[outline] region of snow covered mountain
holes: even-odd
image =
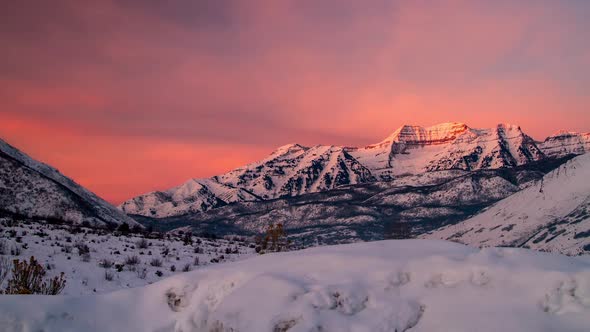
[[[445,123],[426,128],[417,126],[403,126],[381,142],[364,148],[350,149],[350,154],[371,170],[376,177],[386,180],[405,173],[414,174],[431,171],[454,169],[471,170],[513,167],[542,159],[544,155],[536,145],[533,139],[526,135],[518,126],[502,124],[490,129],[473,129],[462,123]]]
[[[246,201],[255,201],[260,199],[246,190],[221,183],[214,179],[192,179],[188,181],[180,186],[164,191],[158,191],[141,195],[125,202],[119,208],[129,214],[141,215],[160,218],[175,215],[180,215],[195,212],[205,211],[232,203]]]
[[[579,133],[573,132],[561,131],[547,138],[543,142],[539,143],[539,146],[546,155],[550,157],[560,157],[569,154],[582,154],[590,151],[590,133]]]
[[[137,225],[135,221],[116,208],[49,166],[33,159],[0,139],[0,214],[10,216],[14,215],[32,218],[53,218],[69,222],[80,223],[86,221],[96,225],[128,223],[130,225]]]
[[[471,171],[485,169],[512,168],[545,159],[545,155],[532,139],[517,126],[502,124],[490,129],[473,129],[462,123],[444,123],[432,127],[402,126],[382,142],[362,148],[330,146],[321,145],[310,147],[294,144],[282,146],[265,159],[208,179],[193,179],[178,187],[162,192],[152,192],[133,198],[118,207],[126,213],[154,217],[164,217],[209,210],[234,202],[265,200],[331,190],[344,186],[382,181],[390,181],[405,175],[445,170],[460,170]],[[557,153],[551,156],[560,157],[565,155]]]
[[[371,182],[375,180],[371,173],[341,147],[325,146],[304,147],[296,143],[278,148],[267,158],[210,179],[193,179],[182,185],[164,192],[155,192],[142,195],[125,202],[119,206],[125,213],[154,217],[163,217],[210,210],[233,202],[253,201],[288,196],[296,196],[306,193],[330,190],[343,185]]]
[[[392,181],[374,182],[340,187],[333,190],[254,202],[240,202],[197,213],[161,218],[151,218],[135,216],[141,222],[163,231],[189,226],[194,234],[213,233],[221,236],[234,234],[251,235],[262,233],[271,224],[282,223],[293,243],[298,246],[305,246],[380,240],[390,238],[402,238],[417,236],[445,225],[456,223],[466,219],[490,205],[528,186],[530,181],[539,180],[550,170],[555,168],[561,162],[546,160],[529,165],[506,169],[470,171],[455,170],[437,171],[399,177]]]
[[[319,145],[310,148],[295,144],[290,144],[278,149],[265,159],[216,177],[220,182],[247,189],[265,199],[287,196],[296,196],[306,193],[330,190],[340,186],[371,182],[375,180],[370,171],[360,163],[341,147]]]
[[[585,154],[572,159],[555,170],[544,176],[541,181],[493,205],[485,211],[466,221],[435,231],[425,238],[452,240],[467,244],[479,246],[508,246],[523,247],[572,254],[590,252],[590,154]]]

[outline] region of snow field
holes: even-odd
[[[111,233],[82,227],[80,233],[73,233],[71,227],[34,223],[19,223],[12,227],[0,226],[0,245],[5,247],[5,255],[0,256],[10,259],[28,260],[33,255],[46,270],[48,276],[58,275],[64,271],[67,283],[63,295],[79,295],[111,292],[125,288],[143,286],[180,273],[187,267],[192,270],[218,262],[233,261],[246,258],[254,254],[254,250],[245,242],[222,240],[214,240],[192,237],[193,244],[185,245],[181,236],[171,235],[161,239],[145,238],[140,235],[116,236]],[[77,245],[88,245],[89,255],[80,255]],[[21,252],[18,256],[10,254],[14,248],[19,248]],[[139,242],[145,240],[147,248],[140,248]],[[137,258],[138,262],[126,263],[129,259]],[[107,280],[107,275],[111,276],[113,280]]]
[[[174,276],[148,286],[95,296],[43,296],[0,297],[0,329],[22,331],[135,331],[388,331],[587,331],[590,326],[590,259],[586,257],[568,257],[521,249],[493,248],[479,250],[444,241],[418,240],[393,240],[316,248],[289,253],[269,254],[228,264],[212,265],[195,271]]]

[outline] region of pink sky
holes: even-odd
[[[190,178],[212,176],[261,158],[280,145],[295,142],[306,144],[365,145],[379,141],[404,124],[430,125],[450,121],[462,121],[473,127],[491,127],[500,122],[516,123],[538,140],[560,129],[590,132],[590,43],[586,42],[589,29],[590,5],[587,1],[255,1],[111,1],[87,2],[58,0],[49,2],[13,1],[4,6],[0,34],[5,46],[0,56],[0,137],[38,159],[48,163],[115,204],[140,193],[175,186]]]

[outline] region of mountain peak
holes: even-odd
[[[286,154],[300,151],[304,151],[308,149],[310,149],[309,148],[296,143],[290,143],[292,144],[287,144],[280,147],[271,153],[271,156],[278,156]]]
[[[466,124],[458,122],[447,122],[434,125],[429,127],[425,127],[414,125],[404,125],[399,128],[391,135],[381,142],[373,146],[379,146],[388,145],[395,142],[408,143],[414,143],[435,144],[447,142],[453,140],[457,137],[470,129]]]

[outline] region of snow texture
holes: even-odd
[[[510,248],[489,248],[480,250],[449,242],[428,240],[392,240],[377,242],[314,248],[290,253],[270,254],[233,263],[213,266],[168,278],[149,286],[94,296],[0,296],[0,331],[160,331],[238,331],[242,332],[287,331],[481,331],[588,331],[590,324],[590,261],[587,257],[571,257]]]

